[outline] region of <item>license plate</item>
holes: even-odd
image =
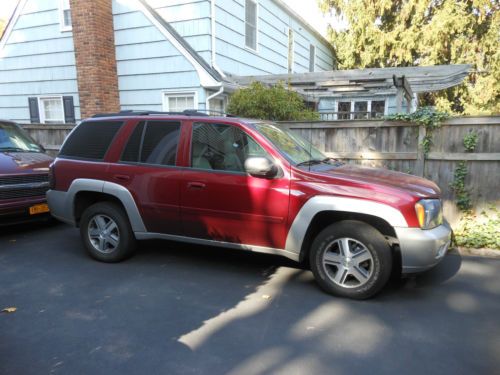
[[[30,207],[29,210],[30,215],[34,215],[44,213],[49,212],[49,208],[47,204],[38,204]]]

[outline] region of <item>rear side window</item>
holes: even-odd
[[[181,125],[180,122],[156,121],[150,121],[138,124],[131,135],[122,155],[121,161],[171,166],[175,165]]]
[[[91,121],[81,123],[70,135],[64,144],[60,152],[59,156],[73,158],[82,159],[103,160],[106,153],[113,139],[123,124],[123,121]]]

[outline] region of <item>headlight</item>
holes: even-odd
[[[431,229],[438,226],[442,224],[443,219],[442,216],[442,212],[441,201],[438,199],[423,199],[416,203],[415,208],[417,217],[421,228],[424,229]]]

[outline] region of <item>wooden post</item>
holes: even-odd
[[[424,148],[422,144],[426,135],[426,129],[424,125],[420,125],[419,128],[418,138],[417,151],[417,159],[415,163],[415,169],[414,174],[421,177],[424,177],[425,163],[425,157]]]

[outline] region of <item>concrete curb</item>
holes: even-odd
[[[465,256],[476,256],[480,257],[491,258],[500,259],[500,250],[498,250],[487,248],[483,248],[477,249],[461,247],[456,247],[452,250],[454,250],[458,251],[460,255]]]

